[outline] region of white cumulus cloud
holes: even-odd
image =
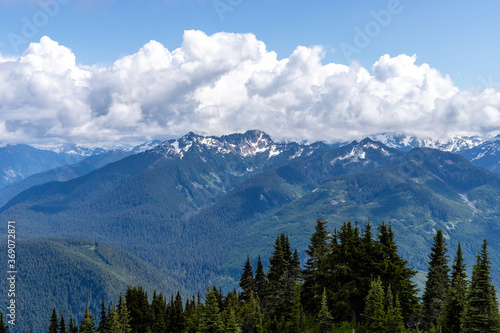
[[[71,50],[46,37],[30,45],[21,57],[14,59],[0,56],[0,141],[34,143],[60,141],[105,143],[118,141],[138,142],[151,138],[177,137],[191,131],[203,134],[217,135],[260,128],[273,136],[302,140],[324,140],[329,141],[355,139],[381,132],[403,132],[428,137],[441,138],[457,134],[491,136],[500,131],[500,93],[490,88],[479,93],[472,90],[460,91],[449,78],[427,64],[417,65],[415,55],[381,56],[370,71],[354,63],[348,66],[331,63],[322,64],[324,50],[320,47],[298,47],[288,58],[280,59],[252,34],[219,33],[209,36],[201,31],[185,31],[181,48],[169,50],[156,41],[149,42],[134,54],[122,57],[106,68],[79,65]]]

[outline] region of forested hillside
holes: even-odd
[[[179,291],[186,296],[185,289],[172,278],[162,273],[155,268],[120,249],[105,244],[87,240],[59,239],[36,239],[25,241],[18,241],[16,245],[17,264],[19,268],[17,278],[17,296],[16,294],[18,320],[13,332],[26,332],[27,328],[32,328],[34,332],[44,332],[45,318],[50,315],[52,308],[55,307],[69,316],[72,315],[76,318],[80,315],[85,307],[89,307],[94,311],[98,310],[102,297],[108,302],[114,301],[130,285],[140,284],[148,291],[156,290],[169,294]],[[0,293],[0,302],[5,305],[8,300],[6,293]],[[8,290],[6,278],[0,281],[3,290]],[[2,243],[2,247],[7,248],[6,244]]]
[[[456,333],[483,332],[499,332],[500,318],[491,272],[492,263],[489,258],[488,243],[484,240],[477,255],[469,279],[460,244],[458,244],[451,268],[447,243],[440,229],[434,234],[432,247],[428,251],[428,273],[423,297],[419,299],[417,288],[412,280],[417,271],[408,266],[408,261],[398,254],[398,246],[391,225],[381,224],[374,229],[368,222],[362,227],[347,221],[331,234],[327,232],[325,221],[319,218],[306,251],[308,256],[305,265],[301,266],[297,249],[293,251],[289,238],[283,233],[276,237],[268,266],[258,259],[255,271],[248,257],[244,263],[239,281],[239,290],[224,292],[215,286],[207,288],[202,299],[199,294],[184,299],[178,292],[175,296],[154,292],[153,296],[141,287],[129,287],[124,294],[110,302],[102,300],[100,311],[91,312],[88,307],[81,319],[77,319],[61,310],[53,309],[51,315],[46,315],[46,326],[49,332],[100,332],[154,333],[175,332],[271,332],[275,333],[326,332],[350,333],[415,332],[452,332]]]

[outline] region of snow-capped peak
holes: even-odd
[[[432,148],[450,152],[457,152],[475,147],[485,142],[480,138],[476,136],[460,136],[456,135],[445,139],[419,138],[415,136],[402,133],[382,133],[374,135],[368,137],[371,139],[380,142],[389,147],[407,151],[412,149],[421,147]]]

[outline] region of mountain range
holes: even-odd
[[[121,249],[154,268],[191,292],[202,290],[211,283],[228,288],[236,287],[247,253],[254,264],[258,255],[266,262],[277,234],[283,232],[289,235],[292,246],[298,248],[302,260],[318,215],[327,220],[330,232],[346,220],[369,221],[375,225],[384,221],[392,223],[401,252],[420,273],[418,282],[423,283],[433,234],[442,228],[448,240],[450,253],[454,252],[457,242],[462,242],[469,270],[483,238],[489,238],[492,261],[500,260],[499,234],[500,192],[500,175],[473,164],[482,163],[496,172],[494,159],[500,140],[486,142],[470,139],[457,140],[445,150],[419,147],[426,141],[411,140],[404,136],[377,136],[381,142],[368,138],[335,147],[323,143],[303,144],[292,142],[275,142],[264,132],[256,130],[221,137],[188,134],[177,140],[164,141],[153,148],[134,154],[114,151],[90,157],[76,164],[28,178],[18,192],[4,197],[6,203],[0,210],[0,220],[17,219],[19,238],[30,239],[45,237],[68,239],[85,239]],[[494,267],[493,274],[496,281],[500,278],[500,271]]]

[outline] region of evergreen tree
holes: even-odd
[[[290,319],[286,321],[287,332],[292,333],[298,333],[302,332],[303,327],[305,318],[301,302],[301,291],[298,286],[295,291],[293,302]]]
[[[302,274],[304,281],[302,289],[302,298],[305,311],[310,314],[318,312],[320,300],[325,289],[326,285],[327,255],[328,257],[328,242],[329,238],[326,229],[326,221],[319,217],[316,221],[316,225],[315,230],[310,239],[310,244],[305,251],[308,257]]]
[[[65,322],[64,317],[62,314],[60,319],[59,326],[59,331],[57,332],[62,333],[67,333],[66,326]]]
[[[153,333],[163,333],[167,331],[166,321],[165,318],[167,311],[166,301],[161,293],[157,296],[156,291],[153,295],[153,297],[151,305],[153,325],[152,330]]]
[[[366,292],[362,287],[361,278],[362,267],[364,263],[360,246],[361,240],[358,227],[348,221],[342,225],[339,229],[334,231],[331,241],[331,250],[329,254],[329,272],[330,272],[327,292],[327,296],[332,309],[339,321],[359,321],[359,317],[363,310],[364,300]]]
[[[59,327],[59,323],[57,314],[55,308],[53,308],[52,316],[51,317],[49,329],[49,333],[58,333]]]
[[[72,316],[70,316],[70,320],[68,326],[68,333],[78,333],[78,327],[74,320]]]
[[[108,327],[106,331],[106,333],[121,333],[121,327],[119,318],[118,313],[115,307],[111,306],[108,312]]]
[[[484,332],[500,332],[500,328],[498,304],[496,298],[496,291],[490,275],[491,271],[491,264],[488,253],[486,240],[484,240],[481,250],[477,257],[477,261],[473,268],[471,280],[467,294],[462,324],[461,328],[463,333]]]
[[[120,333],[128,333],[132,332],[132,329],[130,323],[131,320],[129,311],[126,302],[119,302],[118,315],[119,323],[119,327]],[[120,301],[122,300],[120,295]]]
[[[195,299],[195,297],[193,294],[192,300],[187,302],[184,314],[185,320],[185,333],[197,333],[198,331],[200,313],[200,309],[202,305],[199,300],[199,295],[198,298],[198,303]]]
[[[0,312],[0,333],[8,333],[9,329],[8,325],[5,323],[4,318],[3,312]]]
[[[245,332],[250,332],[261,333],[264,331],[263,327],[264,321],[264,317],[261,311],[260,304],[258,297],[252,292],[248,301],[243,306],[241,312],[241,317],[243,322],[242,327]]]
[[[259,253],[257,267],[255,277],[255,295],[262,299],[265,295],[265,293],[267,286],[267,280],[266,276],[264,272],[263,266],[260,255]]]
[[[147,327],[150,327],[152,322],[152,314],[151,309],[148,298],[147,293],[141,286],[138,287],[128,288],[125,295],[125,299],[130,316],[130,326],[133,333],[144,333],[147,329]]]
[[[385,333],[386,328],[387,320],[386,314],[384,308],[384,291],[380,277],[371,283],[371,287],[367,296],[366,301],[366,305],[364,315],[365,322],[365,326],[368,332],[373,333],[378,333],[380,332]]]
[[[393,299],[391,288],[387,288],[386,299],[386,332],[389,333],[404,333],[405,331],[404,321],[401,312],[401,308],[399,298],[397,295],[395,300]]]
[[[101,303],[101,315],[97,330],[97,332],[101,333],[106,332],[107,326],[107,320],[106,309],[105,305],[104,298],[102,298]]]
[[[327,301],[326,292],[326,288],[324,288],[322,296],[321,305],[321,307],[318,316],[319,327],[321,332],[327,332],[332,328],[333,318],[328,308]]]
[[[292,308],[294,291],[295,291],[296,281],[293,277],[292,267],[293,257],[290,247],[288,237],[283,233],[277,237],[270,261],[270,266],[267,278],[268,280],[266,294],[264,300],[265,312],[271,316],[269,317],[276,317],[279,322],[283,316],[289,316]]]
[[[249,298],[250,293],[255,290],[255,281],[253,271],[253,269],[250,262],[249,256],[247,254],[247,259],[244,266],[243,272],[240,279],[240,283],[239,284],[242,289],[241,298],[243,301],[247,301]]]
[[[84,317],[81,322],[80,331],[80,333],[95,333],[95,329],[94,328],[95,326],[93,317],[90,311],[90,307],[87,307],[85,311]]]
[[[420,307],[419,300],[417,296],[417,285],[412,281],[417,272],[413,269],[408,267],[408,261],[397,254],[397,247],[391,225],[383,224],[378,226],[377,240],[375,243],[374,267],[376,276],[380,276],[382,282],[386,287],[390,287],[393,295],[398,295],[401,303],[401,310],[405,324],[409,328],[415,328],[418,322]]]
[[[177,332],[177,331],[181,332],[184,328],[185,324],[184,314],[183,310],[182,297],[178,291],[175,300],[171,300],[169,309],[168,313],[167,326],[167,330],[173,332]]]
[[[208,287],[205,297],[205,303],[201,310],[198,331],[201,333],[223,333],[225,330],[216,294],[216,291],[212,290]]]
[[[446,243],[443,235],[442,230],[438,230],[434,238],[434,242],[429,257],[430,261],[429,262],[427,278],[425,289],[423,296],[423,320],[424,328],[428,328],[432,325],[436,325],[442,314],[445,304],[450,282],[449,279],[449,273]]]
[[[241,326],[236,316],[235,310],[233,304],[229,304],[227,311],[226,309],[227,314],[225,324],[225,332],[232,333],[241,333]]]
[[[452,268],[451,279],[451,285],[448,292],[447,301],[443,312],[442,329],[442,333],[453,333],[460,332],[460,321],[463,315],[465,304],[465,300],[467,289],[467,280],[466,268],[460,243],[458,243],[457,251]]]

